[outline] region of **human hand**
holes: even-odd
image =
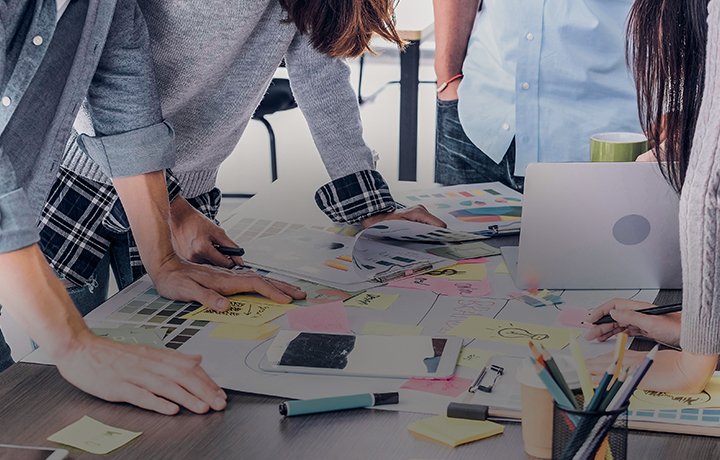
[[[161,350],[143,345],[121,344],[94,335],[86,329],[71,347],[62,354],[53,356],[59,370],[65,379],[83,391],[105,400],[115,402],[126,402],[150,410],[169,415],[177,413],[180,405],[198,414],[210,410],[223,410],[226,405],[226,394],[205,372],[200,366],[201,356],[184,354],[173,350]]]
[[[439,227],[446,228],[447,226],[444,222],[428,212],[426,208],[422,205],[419,205],[408,208],[400,209],[387,213],[376,214],[361,221],[362,228],[367,228],[383,220],[407,220],[422,223]]]
[[[250,271],[229,270],[224,268],[191,263],[174,256],[163,263],[155,273],[151,273],[151,277],[159,293],[168,298],[187,301],[196,301],[214,310],[223,311],[228,309],[230,305],[226,296],[244,292],[256,292],[278,303],[288,303],[295,299],[302,299],[307,296],[301,289],[288,283],[264,277]]]
[[[217,251],[215,245],[233,247],[238,247],[226,234],[222,229],[200,212],[194,208],[182,197],[177,197],[170,205],[170,225],[172,234],[173,246],[177,254],[183,258],[192,262],[208,264],[229,268],[235,265],[241,266],[245,264],[240,256],[226,256]]]
[[[659,151],[661,152],[661,156],[664,149],[665,144],[664,140],[660,145],[660,149],[653,148],[646,152],[638,156],[635,161],[644,162],[642,161],[649,162],[654,162],[658,160],[657,153]],[[665,158],[662,155],[661,157],[661,159]]]
[[[591,323],[598,320],[606,314],[610,314],[614,320],[613,322],[593,326],[584,337],[588,341],[596,339],[601,342],[605,341],[612,336],[623,332],[630,336],[641,336],[650,338],[658,342],[675,347],[679,347],[681,323],[681,316],[679,312],[660,315],[648,315],[636,312],[635,310],[653,307],[653,304],[625,299],[613,299],[598,307],[591,313],[586,322]]]

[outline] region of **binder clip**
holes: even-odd
[[[478,390],[485,392],[491,392],[497,380],[504,372],[504,368],[493,364],[484,368],[472,384],[468,391],[474,393]]]

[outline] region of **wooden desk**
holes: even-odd
[[[431,0],[400,1],[396,9],[397,25],[401,38],[409,42],[404,52],[400,54],[401,66],[400,89],[400,121],[399,144],[399,181],[414,181],[417,177],[418,92],[419,80],[420,44],[434,32],[434,20]]]
[[[524,452],[520,424],[506,423],[503,435],[452,449],[412,437],[406,428],[409,423],[427,417],[422,414],[390,412],[363,409],[283,419],[278,413],[277,406],[282,399],[236,392],[229,392],[228,407],[224,412],[197,415],[184,411],[175,416],[163,416],[122,404],[107,403],[87,395],[68,384],[53,367],[29,364],[16,364],[0,376],[0,443],[54,446],[45,438],[86,415],[113,426],[144,433],[141,437],[103,458],[116,459],[283,459],[312,460],[325,459],[364,460],[369,459],[406,460],[414,458],[477,459],[505,458],[509,459],[528,458]],[[628,459],[675,459],[684,458],[703,459],[720,457],[720,439],[702,437],[630,432]],[[70,447],[71,459],[101,458]]]

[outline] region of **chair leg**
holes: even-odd
[[[256,118],[256,119],[262,122],[266,128],[268,132],[270,144],[271,173],[272,181],[276,181],[278,177],[277,168],[276,145],[274,132],[270,123],[264,117]]]

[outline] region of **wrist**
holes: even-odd
[[[456,83],[456,86],[459,85],[459,80],[463,79],[463,73],[458,73],[444,80],[439,79],[438,77],[436,93],[440,94],[448,88],[450,84]]]

